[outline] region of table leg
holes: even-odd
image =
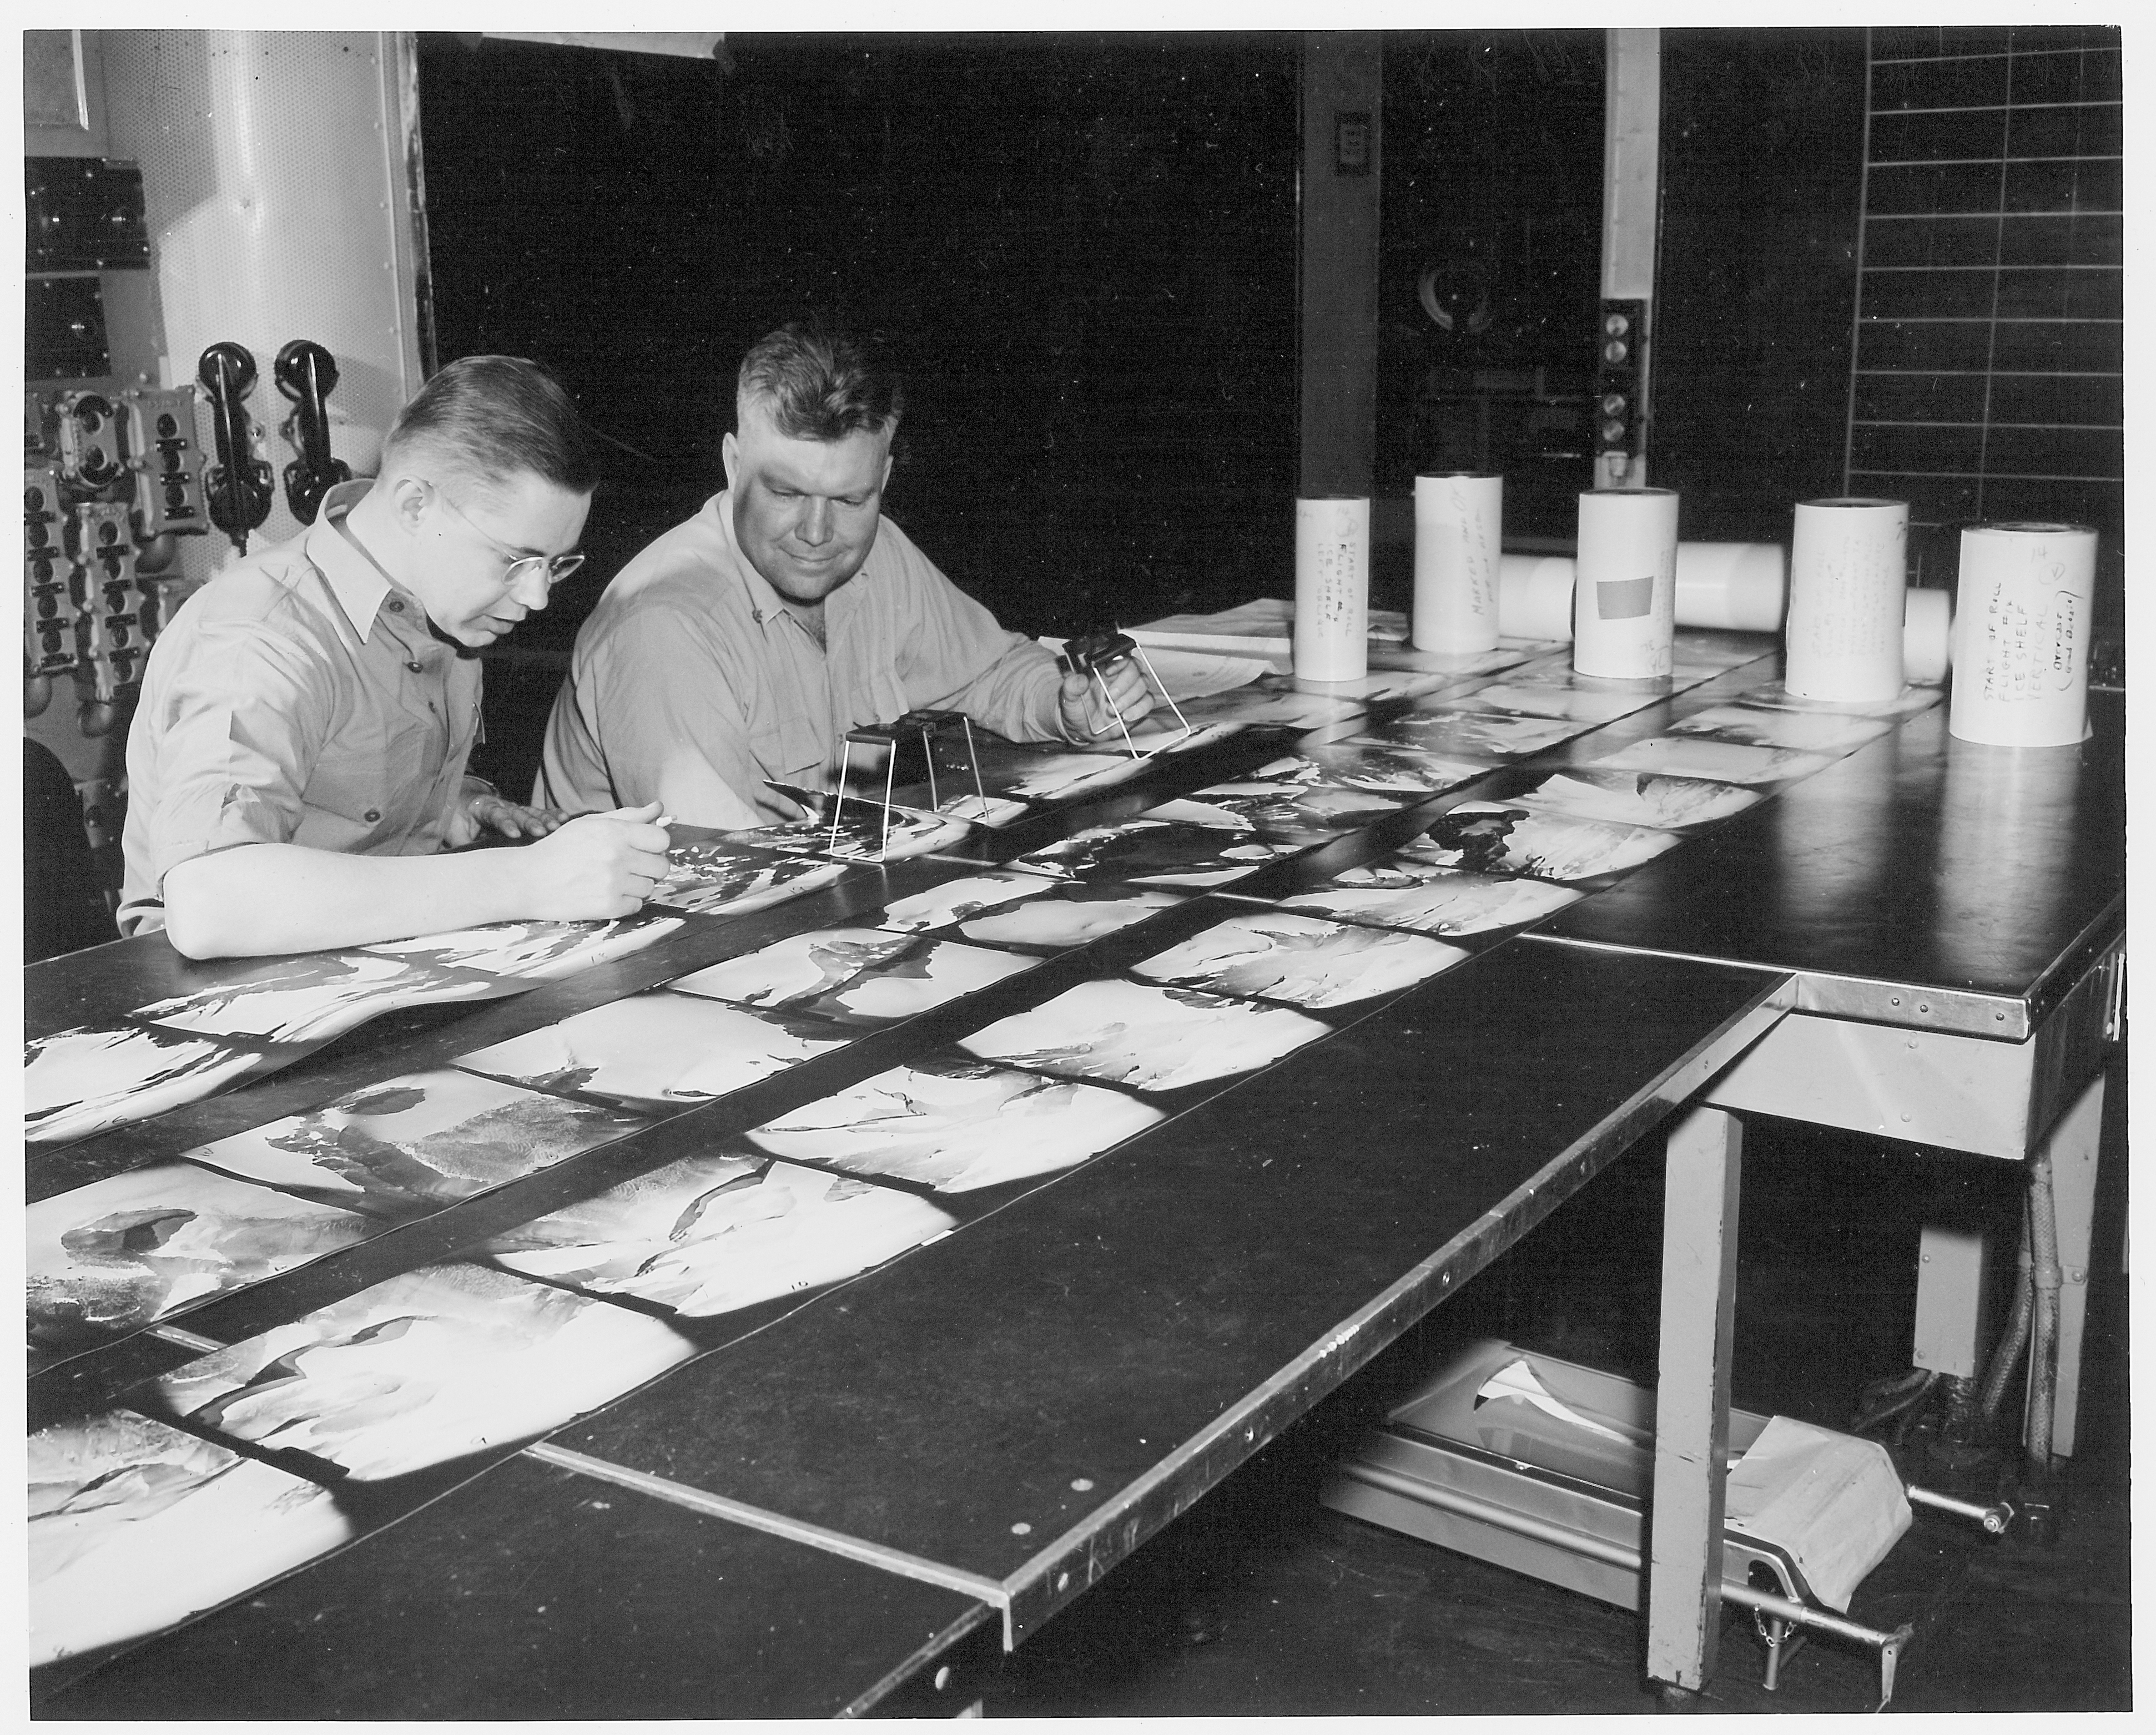
[[[1697,1106],[1683,1115],[1668,1135],[1659,1358],[1648,1589],[1647,1672],[1652,1680],[1699,1691],[1714,1671],[1720,1622],[1731,1354],[1741,1168],[1741,1122],[1724,1111]]]
[[[2060,1272],[2058,1338],[2056,1349],[2056,1383],[2049,1445],[2051,1456],[2073,1455],[2091,1253],[2094,1199],[2105,1091],[2105,1075],[2101,1070],[2058,1122],[2045,1141],[2050,1163]]]

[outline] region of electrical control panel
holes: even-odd
[[[201,531],[207,524],[201,478],[202,456],[197,443],[194,387],[189,385],[167,391],[131,389],[121,393],[129,470],[134,473],[133,509],[137,536],[147,541],[171,532]]]
[[[23,576],[25,589],[25,673],[29,676],[72,671],[78,661],[77,600],[73,589],[74,565],[65,547],[62,497],[56,468],[25,466],[24,477]]]
[[[33,716],[49,704],[56,677],[70,675],[75,686],[82,732],[95,736],[112,728],[127,690],[139,682],[151,644],[170,606],[156,572],[171,562],[174,535],[208,531],[193,385],[162,391],[144,384],[114,395],[88,389],[25,394],[23,553],[26,708]]]

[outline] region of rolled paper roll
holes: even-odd
[[[1905,680],[1929,685],[1943,683],[1951,667],[1953,611],[1951,594],[1944,590],[1911,588],[1906,593],[1903,649]]]
[[[1892,698],[1903,686],[1908,505],[1902,501],[1856,498],[1835,498],[1801,503],[1794,506],[1784,685],[1793,696],[1834,701],[1868,701]]]
[[[1368,674],[1368,613],[1370,501],[1368,497],[1297,499],[1296,518],[1296,601],[1292,652],[1293,673],[1301,679],[1326,681],[1358,680]]]
[[[2091,528],[2060,524],[2019,523],[1973,526],[1962,531],[1954,628],[1949,731],[1962,740],[2003,746],[2058,746],[2078,743],[2086,733],[2088,634],[2093,597],[2097,533]]]
[[[1450,653],[1472,653],[1494,649],[1499,635],[1500,585],[1503,481],[1502,476],[1459,473],[1417,476],[1414,489],[1414,554],[1412,644],[1418,649]]]
[[[1669,675],[1672,668],[1679,496],[1664,489],[1612,489],[1582,493],[1578,500],[1578,547],[1574,599],[1573,667],[1581,674],[1616,679],[1642,679]]]
[[[1770,632],[1781,629],[1787,597],[1787,561],[1782,546],[1768,542],[1686,542],[1677,547],[1674,620],[1680,626]]]
[[[1501,560],[1498,620],[1500,633],[1510,638],[1568,641],[1572,634],[1576,562],[1570,557],[1506,554]]]

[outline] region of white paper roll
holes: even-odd
[[[1674,490],[1651,488],[1601,490],[1584,493],[1578,498],[1578,547],[1574,603],[1573,667],[1578,673],[1609,678],[1641,679],[1667,675],[1672,669],[1676,567],[1679,498]]]
[[[1417,476],[1414,489],[1415,525],[1412,644],[1418,649],[1459,654],[1494,649],[1499,635],[1500,582],[1503,483],[1502,476],[1456,473]]]
[[[2056,524],[2005,524],[1970,527],[1961,532],[1949,731],[1963,740],[2004,746],[2053,746],[2078,743],[2085,733],[2089,622],[2093,598],[2097,535],[2091,528]]]
[[[1795,506],[1786,649],[1785,685],[1794,696],[1837,701],[1866,701],[1890,699],[1901,690],[1904,679],[1902,646],[1906,608],[1908,505],[1905,501],[1836,497]]]
[[[1911,588],[1906,594],[1903,649],[1904,678],[1909,681],[1934,685],[1944,682],[1952,664],[1952,593],[1943,590]]]
[[[1679,543],[1676,557],[1674,620],[1681,626],[1774,633],[1781,629],[1787,596],[1787,561],[1779,544],[1743,542],[1686,542]]]
[[[1297,499],[1296,521],[1296,592],[1292,665],[1296,678],[1323,681],[1358,680],[1368,674],[1368,613],[1370,501],[1366,498]]]
[[[1571,638],[1576,564],[1571,557],[1506,554],[1501,560],[1498,620],[1500,632],[1506,637],[1568,642]]]

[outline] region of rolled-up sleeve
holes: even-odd
[[[145,697],[156,706],[158,800],[146,818],[143,865],[156,883],[184,860],[245,844],[290,841],[300,828],[307,779],[333,724],[331,685],[311,669],[306,650],[259,622],[221,621],[206,624],[195,636],[185,661]]]
[[[1059,741],[1064,738],[1059,708],[1060,675],[1053,656],[1039,644],[1000,628],[989,609],[962,592],[909,543],[904,549],[911,617],[903,623],[899,671],[911,706],[959,711],[1010,739],[1023,741]]]
[[[763,786],[747,724],[751,709],[737,684],[749,676],[736,649],[721,642],[706,619],[662,603],[625,612],[578,670],[574,703],[587,708],[593,738],[603,745],[609,805],[634,806],[659,800],[671,819],[724,830],[767,823],[744,793]],[[589,791],[579,791],[581,806],[598,806]],[[813,759],[816,747],[811,734],[803,750]]]

